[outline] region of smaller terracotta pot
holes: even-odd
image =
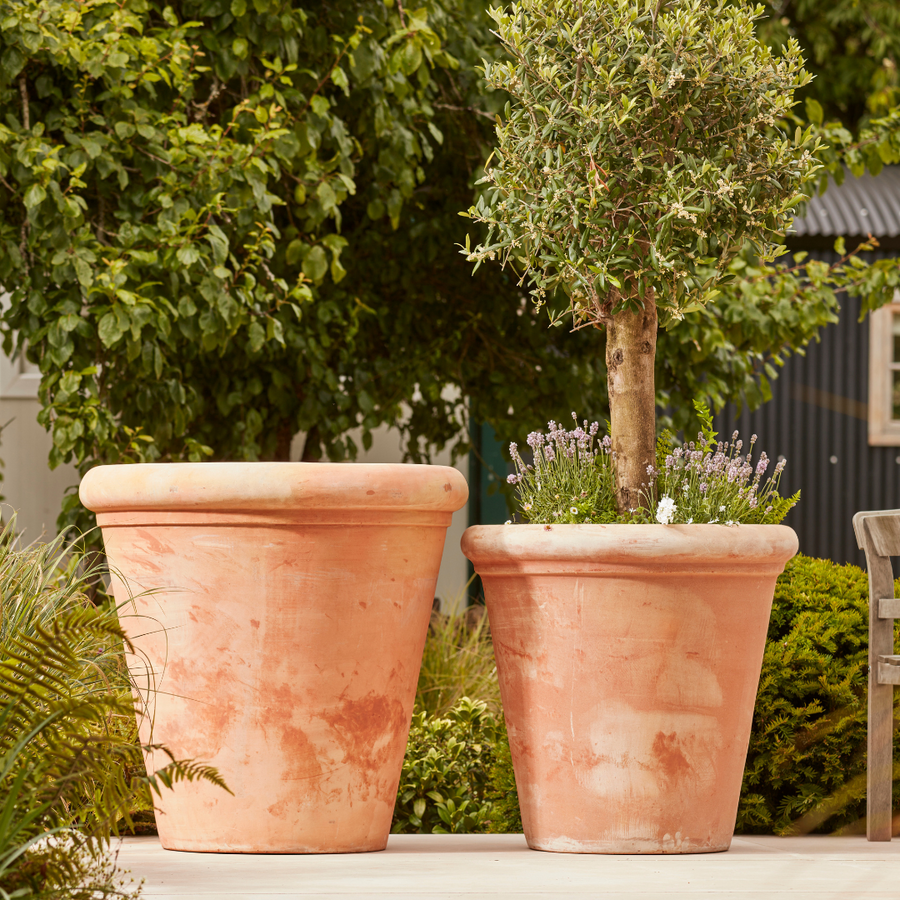
[[[551,851],[614,853],[677,853],[727,850],[732,839],[776,577],[799,547],[795,533],[785,526],[518,525],[470,527],[465,533],[461,547],[483,580],[525,834],[530,848]]]

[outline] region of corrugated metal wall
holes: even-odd
[[[864,565],[864,557],[856,546],[851,523],[854,512],[867,509],[900,508],[900,447],[869,447],[867,439],[867,425],[869,322],[858,323],[859,301],[843,297],[839,323],[821,330],[821,342],[808,346],[805,357],[792,356],[773,385],[773,399],[752,414],[745,410],[739,417],[732,406],[717,417],[719,431],[729,435],[737,427],[746,440],[754,431],[759,437],[759,446],[773,458],[783,455],[788,460],[782,483],[782,493],[802,492],[801,500],[785,521],[797,531],[802,554]],[[814,256],[833,262],[835,254],[816,252]]]

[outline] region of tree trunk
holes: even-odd
[[[615,314],[607,323],[607,338],[606,357],[607,362],[612,446],[614,461],[616,500],[619,512],[623,514],[646,504],[645,495],[650,483],[647,467],[655,464],[656,423],[654,370],[658,321],[655,300],[651,293],[645,300],[644,310],[637,312],[628,310]]]
[[[276,444],[273,460],[286,462],[290,461],[290,450],[293,437],[293,430],[289,421],[284,421],[278,428]]]
[[[313,425],[307,433],[301,458],[301,462],[313,462],[320,461],[322,457],[321,441],[318,427]]]

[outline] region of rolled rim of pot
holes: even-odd
[[[778,574],[799,549],[798,538],[792,528],[782,525],[741,525],[697,524],[685,525],[629,524],[593,525],[589,524],[537,525],[471,526],[463,535],[461,549],[480,575],[565,573],[602,576],[622,572],[665,572],[666,576],[684,572],[740,572],[758,574]]]
[[[250,508],[261,511],[308,510],[409,510],[452,513],[465,505],[469,492],[464,476],[455,468],[444,466],[396,464],[269,462],[203,462],[199,463],[156,463],[96,466],[85,475],[79,489],[80,502],[96,513],[175,509],[182,510],[229,510]]]

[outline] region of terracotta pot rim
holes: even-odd
[[[701,571],[780,569],[798,551],[798,539],[793,529],[783,525],[749,525],[731,526],[703,524],[681,525],[641,524],[586,525],[565,524],[552,526],[534,525],[472,526],[464,533],[461,544],[463,552],[473,563],[480,574],[520,571],[524,574],[558,571],[573,574],[602,574],[625,569],[649,570],[658,569],[669,574],[676,570]]]
[[[464,476],[457,469],[445,466],[396,464],[268,462],[201,462],[197,463],[152,463],[96,466],[83,477],[78,494],[84,506],[97,513],[155,510],[243,510],[266,511],[306,510],[415,510],[450,513],[464,506],[469,494]]]

